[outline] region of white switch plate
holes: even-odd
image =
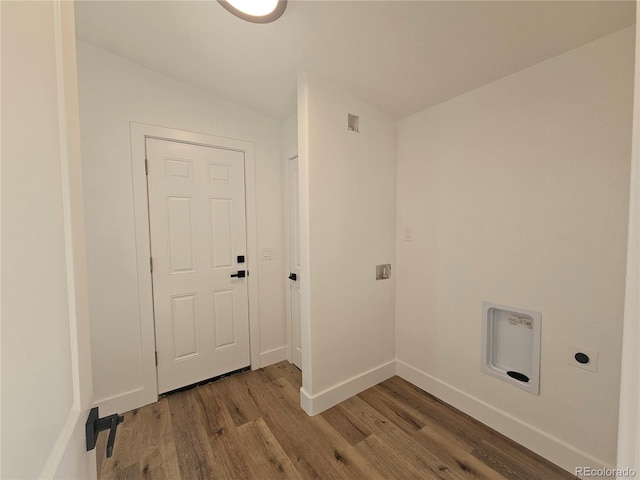
[[[593,350],[580,347],[573,346],[569,346],[567,350],[567,364],[584,369],[593,372],[597,372],[598,360],[598,352]],[[579,363],[575,358],[575,354],[580,352],[586,354],[589,358],[589,362],[585,364]]]
[[[403,240],[407,242],[412,242],[413,240],[413,228],[410,224],[409,226],[404,226],[402,232]]]
[[[263,249],[262,247],[262,252],[261,259],[264,260],[273,260],[274,258],[274,248],[272,247],[264,247]]]

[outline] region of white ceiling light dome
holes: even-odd
[[[219,3],[227,10],[236,16],[247,21],[255,23],[269,23],[275,21],[284,13],[287,4],[287,0],[218,0]]]

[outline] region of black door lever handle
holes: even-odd
[[[243,278],[245,278],[246,274],[245,270],[240,270],[235,274],[231,274],[230,277]]]
[[[289,277],[287,277],[291,280],[295,281],[297,280],[297,276],[296,273],[290,273]]]
[[[86,434],[86,447],[87,451],[93,450],[96,445],[99,432],[105,430],[109,430],[109,434],[106,448],[107,458],[112,456],[116,435],[117,425],[124,421],[124,417],[116,414],[110,415],[99,419],[99,414],[98,407],[93,407],[91,410],[85,426]]]

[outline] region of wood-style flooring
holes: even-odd
[[[455,479],[536,480],[577,478],[558,467],[398,377],[394,377],[314,417],[308,417],[299,405],[300,372],[287,361],[257,371],[244,373],[164,398],[154,404],[126,413],[124,423],[119,425],[113,457],[105,459],[106,431],[101,434],[97,448],[99,480],[123,479],[254,479],[259,480],[282,479]]]

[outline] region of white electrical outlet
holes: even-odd
[[[263,247],[261,253],[261,259],[264,260],[273,260],[274,258],[274,248],[272,247]]]
[[[598,360],[598,352],[593,350],[574,346],[569,346],[567,350],[567,364],[593,372],[597,372]]]

